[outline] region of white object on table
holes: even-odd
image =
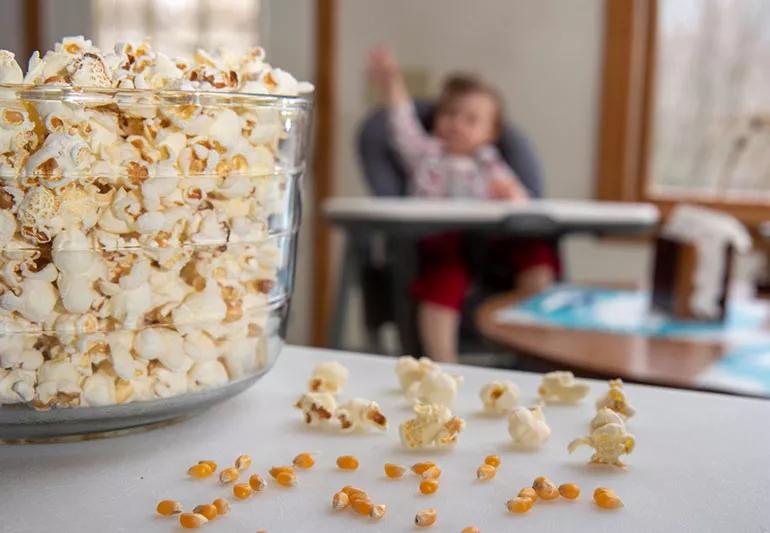
[[[659,218],[659,211],[653,204],[559,199],[532,200],[521,205],[503,201],[430,199],[403,197],[368,197],[337,197],[327,200],[323,206],[324,213],[332,219],[353,219],[383,222],[391,221],[406,222],[445,222],[487,223],[501,221],[512,215],[543,215],[558,223],[565,224],[628,224],[655,225]]]
[[[594,399],[607,390],[606,382],[590,381],[592,394],[578,406],[544,406],[552,436],[539,452],[514,451],[507,432],[507,418],[485,415],[477,395],[480,386],[494,379],[509,379],[520,385],[522,406],[535,402],[541,375],[470,367],[451,367],[466,378],[453,409],[468,422],[454,450],[406,451],[399,443],[397,425],[412,414],[399,389],[394,370],[395,359],[288,346],[272,371],[249,391],[194,418],[174,426],[117,438],[64,444],[0,446],[0,531],[18,533],[55,530],[63,532],[179,532],[177,518],[158,517],[153,509],[161,498],[179,499],[187,510],[218,497],[231,497],[231,487],[220,486],[215,477],[195,481],[186,476],[187,467],[202,459],[213,459],[223,468],[242,453],[252,454],[254,465],[246,474],[289,462],[301,451],[318,452],[316,467],[298,473],[298,487],[279,488],[270,480],[267,490],[244,502],[232,502],[231,513],[204,527],[212,531],[251,532],[263,529],[271,532],[412,531],[415,511],[431,506],[438,510],[437,524],[427,531],[455,532],[474,524],[486,533],[526,528],[531,531],[609,532],[718,531],[765,531],[770,529],[770,402],[628,384],[624,390],[639,411],[628,423],[628,430],[637,437],[637,448],[627,458],[628,470],[587,465],[590,449],[567,455],[569,440],[585,433],[594,414]],[[391,422],[387,433],[354,435],[308,429],[292,406],[316,363],[336,359],[350,368],[350,379],[340,399],[362,396],[378,401]],[[583,489],[578,501],[538,502],[526,516],[507,514],[505,502],[541,474],[558,483],[575,482]],[[331,509],[332,494],[348,483],[365,488],[374,500],[388,505],[386,517],[376,523],[348,511],[336,512]],[[438,492],[432,496],[420,495],[416,476],[410,473],[400,480],[385,479],[382,468],[385,461],[410,465],[425,458],[439,463],[443,471]],[[598,485],[613,488],[626,504],[617,511],[598,510],[592,503],[592,492]],[[496,478],[486,483],[475,480],[476,469],[491,452],[503,459]],[[357,472],[342,472],[334,464],[340,454],[355,454],[362,464]]]

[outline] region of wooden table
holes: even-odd
[[[495,318],[498,312],[523,300],[526,296],[518,294],[507,294],[491,298],[481,304],[477,313],[477,326],[483,335],[498,344],[556,368],[573,370],[584,375],[600,377],[620,377],[624,380],[684,388],[703,389],[699,376],[727,352],[730,346],[720,342],[702,340],[696,341],[681,339],[572,329],[536,324],[501,323]]]
[[[770,531],[770,424],[770,401],[627,384],[626,394],[638,413],[626,423],[638,442],[633,453],[624,458],[629,470],[586,465],[591,450],[583,447],[570,456],[565,448],[572,438],[585,434],[595,412],[594,401],[608,389],[605,382],[589,381],[591,396],[576,406],[545,406],[544,413],[553,434],[539,451],[514,450],[508,434],[506,418],[484,414],[477,394],[483,383],[508,378],[521,388],[520,404],[535,403],[539,374],[460,366],[446,368],[465,377],[452,410],[467,421],[454,450],[407,451],[399,444],[398,425],[411,416],[408,403],[398,389],[392,358],[288,346],[271,371],[250,390],[193,418],[171,426],[121,437],[73,443],[0,446],[0,531],[9,533],[70,532],[86,533],[123,532],[162,533],[181,532],[176,519],[157,516],[154,509],[159,499],[176,498],[188,509],[221,496],[231,501],[232,511],[199,529],[206,532],[251,533],[262,529],[272,533],[393,532],[415,533],[414,513],[421,508],[436,507],[439,521],[427,533],[456,533],[473,524],[484,533],[514,531],[589,533],[714,532]],[[360,396],[378,401],[391,424],[386,432],[348,434],[307,428],[294,404],[315,364],[336,359],[350,369],[350,378],[339,400]],[[250,453],[255,463],[241,478],[257,471],[266,477],[270,466],[285,464],[301,451],[317,452],[315,468],[298,473],[298,486],[282,489],[269,480],[266,490],[240,503],[214,477],[197,481],[186,476],[187,467],[203,458],[228,466],[238,454]],[[526,516],[515,516],[505,511],[505,502],[540,474],[557,481],[579,483],[583,491],[578,501],[539,502]],[[387,504],[387,514],[380,522],[331,508],[332,494],[348,483],[365,488],[375,501]],[[443,470],[439,492],[428,497],[417,492],[417,477],[410,473],[400,480],[388,480],[382,473],[385,461],[407,465],[423,460],[436,461]],[[599,511],[590,500],[596,486],[610,486],[624,499],[625,507],[616,511]],[[486,483],[475,480],[476,467],[492,452],[503,459],[496,477]],[[356,454],[361,466],[356,472],[342,472],[334,464],[340,454]]]

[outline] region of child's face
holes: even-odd
[[[493,142],[495,137],[496,120],[498,112],[496,101],[490,96],[483,93],[469,93],[455,98],[437,115],[434,130],[435,135],[443,141],[446,148],[450,153],[461,155],[470,155],[483,145]]]

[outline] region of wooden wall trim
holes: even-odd
[[[642,87],[641,100],[639,106],[640,111],[639,148],[637,155],[637,174],[635,186],[635,198],[648,200],[647,180],[651,153],[651,147],[655,91],[656,69],[658,4],[658,0],[648,0],[642,15],[645,19],[642,24],[643,42],[640,48],[642,56],[637,62],[641,78],[640,83]]]
[[[645,158],[650,119],[649,114],[652,89],[647,62],[653,58],[655,0],[606,0],[605,17],[604,60],[602,77],[601,115],[598,137],[596,197],[603,200],[630,201],[638,199],[638,194],[642,181],[640,177],[641,166]]]
[[[313,216],[311,222],[313,226],[313,286],[311,343],[316,346],[326,346],[327,319],[330,312],[332,300],[331,260],[330,254],[331,238],[330,229],[323,216],[322,209],[323,202],[334,193],[334,169],[336,122],[336,83],[337,63],[336,59],[337,15],[337,0],[317,0],[316,11],[315,43],[316,47],[315,108],[315,129],[314,158],[312,166]]]
[[[39,0],[23,0],[23,10],[24,44],[24,58],[17,58],[17,61],[21,64],[23,68],[26,68],[26,62],[33,52],[42,48],[41,44],[42,40],[42,24],[40,4]]]

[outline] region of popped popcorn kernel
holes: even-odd
[[[310,392],[327,392],[335,395],[340,393],[344,387],[347,381],[349,373],[348,369],[341,364],[335,361],[331,361],[320,364],[314,369],[308,384],[308,388]]]
[[[517,406],[519,395],[519,389],[517,385],[510,381],[494,381],[483,386],[480,391],[479,395],[482,401],[485,410],[494,413],[503,414],[511,411]]]
[[[587,384],[576,381],[573,373],[569,371],[555,371],[544,374],[538,392],[543,401],[550,403],[577,404],[590,393],[590,388]]]
[[[399,426],[399,434],[403,445],[408,448],[445,447],[454,445],[465,424],[464,420],[457,416],[453,416],[451,412],[446,406],[419,403],[414,406],[415,418],[406,421]]]
[[[550,436],[551,432],[550,428],[547,424],[542,409],[538,406],[528,408],[522,407],[517,408],[509,415],[508,428],[509,432],[514,444],[529,447],[538,447],[544,444]]]
[[[632,417],[636,411],[628,402],[624,393],[622,380],[619,379],[609,380],[609,389],[607,393],[596,402],[597,411],[603,408],[608,408],[614,411],[624,419]]]
[[[590,459],[590,463],[613,465],[624,469],[626,465],[620,460],[620,456],[631,453],[634,449],[635,445],[635,437],[626,431],[624,423],[609,423],[595,428],[588,436],[575,439],[569,443],[568,448],[569,453],[573,453],[580,445],[586,445],[594,448],[595,452]]]

